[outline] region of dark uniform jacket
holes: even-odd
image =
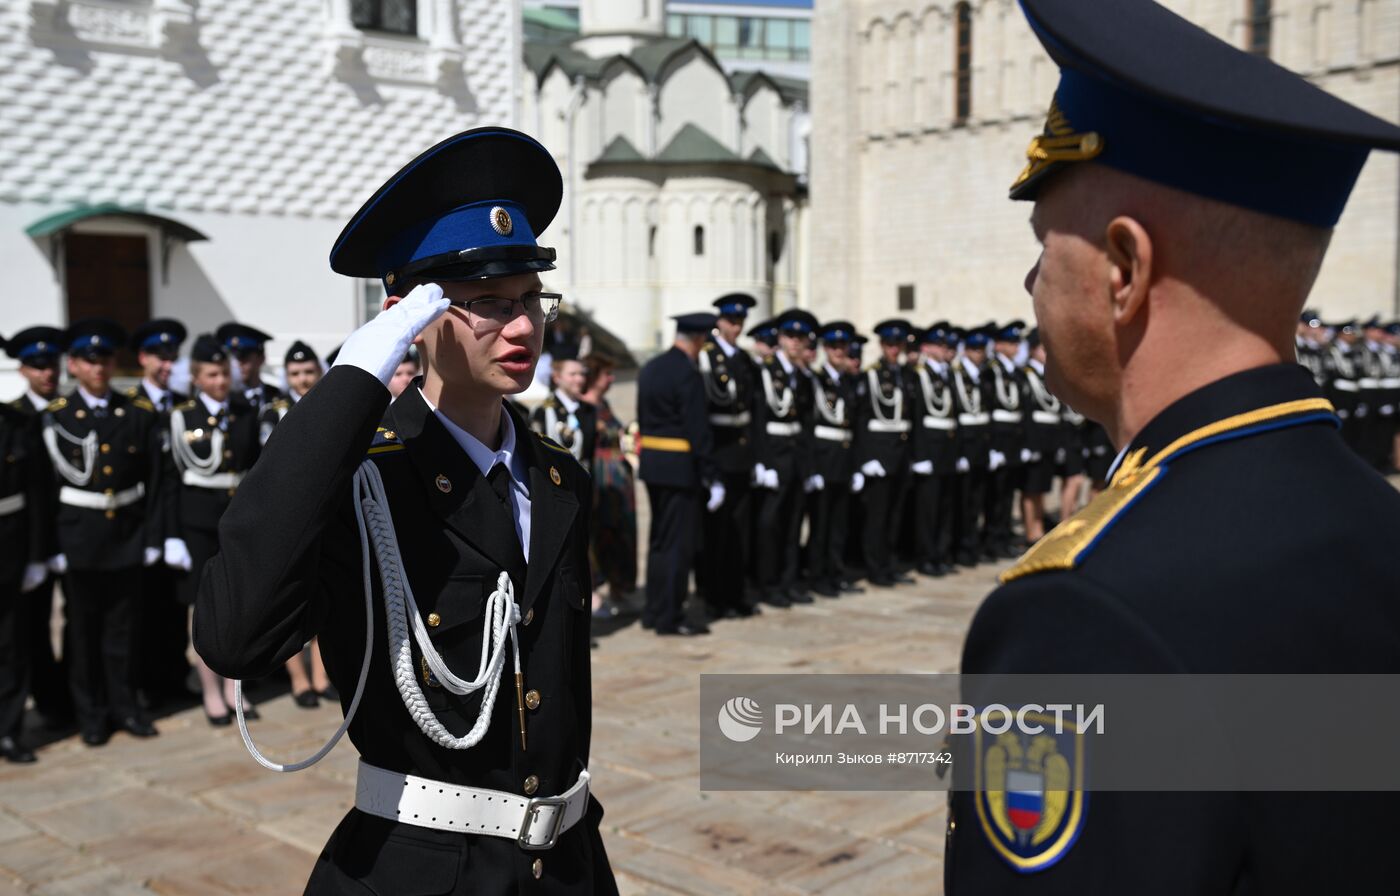
[[[1055,461],[1058,452],[1065,447],[1063,415],[1063,405],[1046,387],[1043,375],[1037,372],[1034,367],[1027,365],[1022,374],[1025,387],[1024,444],[1033,453],[1032,461],[1043,459]]]
[[[857,468],[872,460],[878,460],[888,476],[899,476],[909,464],[911,441],[918,399],[913,378],[906,367],[882,360],[876,362],[861,375],[865,381],[864,397],[857,405],[856,424],[858,434],[857,447]],[[895,426],[885,427],[886,422]]]
[[[854,461],[855,420],[858,400],[855,388],[855,378],[839,372],[834,381],[828,366],[822,365],[813,371],[810,383],[812,391],[812,460],[809,475],[821,475],[827,488],[844,488],[856,468]]]
[[[714,479],[711,429],[706,418],[704,385],[695,363],[681,350],[673,346],[647,363],[639,374],[637,408],[642,440],[639,461],[639,479],[650,484],[680,488],[698,488]]]
[[[285,400],[287,396],[281,389],[265,382],[260,381],[255,387],[246,385],[238,392],[248,403],[256,405],[260,411],[264,408],[280,400]]]
[[[508,657],[487,734],[470,750],[447,750],[424,736],[406,709],[392,677],[381,588],[373,587],[373,655],[364,694],[348,736],[365,761],[380,768],[465,785],[525,794],[527,777],[538,777],[537,796],[557,796],[572,786],[588,760],[591,728],[589,518],[591,482],[568,452],[531,434],[523,418],[505,406],[529,472],[531,531],[527,569],[510,511],[414,387],[391,405],[389,393],[375,377],[352,366],[334,367],[280,424],[220,522],[221,554],[206,564],[196,606],[193,642],[202,657],[218,674],[245,679],[268,675],[317,635],[328,672],[348,708],[359,675],[365,642],[361,548],[351,502],[352,476],[367,457],[380,471],[407,577],[437,650],[457,675],[475,676],[481,649],[485,605],[501,571],[509,572],[523,617],[519,631],[524,688],[538,693],[537,708],[527,710],[527,746],[522,749]],[[378,892],[569,893],[616,892],[598,831],[602,808],[593,800],[585,817],[548,851],[527,851],[508,839],[443,832],[398,824],[352,810],[332,838],[308,886],[310,892],[343,892],[346,876]],[[459,698],[429,681],[415,646],[412,660],[428,704],[454,736],[468,732],[481,704],[481,691]],[[530,866],[542,859],[542,877],[536,881]]]
[[[171,515],[168,502],[173,498],[168,474],[165,435],[159,416],[145,398],[131,398],[118,391],[109,391],[106,414],[99,418],[76,390],[70,397],[56,399],[41,416],[41,432],[52,432],[53,447],[41,453],[41,475],[51,486],[39,519],[48,540],[47,555],[64,554],[70,568],[80,570],[114,570],[143,566],[146,548],[163,548]],[[61,500],[64,487],[100,495],[116,496],[138,486],[145,492],[140,499],[121,507],[105,509],[74,506]],[[80,486],[59,475],[49,452],[55,450],[80,472],[87,462],[78,443],[95,432],[96,453],[92,456],[90,477]]]
[[[1400,568],[1393,563],[1395,533],[1400,531],[1400,494],[1344,445],[1309,373],[1291,362],[1241,372],[1199,389],[1164,409],[1134,438],[1115,487],[1032,549],[979,608],[966,638],[962,673],[1400,673]],[[996,854],[970,791],[953,795],[945,867],[948,893],[1254,894],[1360,892],[1382,872],[1393,882],[1390,796],[1380,794],[1094,792],[1088,796],[1077,837],[1063,842],[1049,867],[1023,874]],[[1157,466],[1156,477],[1141,475],[1155,454],[1202,427],[1249,412],[1309,398],[1314,405],[1265,414],[1214,440],[1203,439]],[[1033,572],[1032,561],[1059,556],[1049,570]],[[1091,522],[1106,517],[1109,525],[1095,538]],[[1063,559],[1088,545],[1071,569]]]
[[[531,425],[534,430],[570,450],[586,469],[591,469],[597,438],[597,407],[589,402],[579,401],[574,415],[578,423],[578,429],[574,430],[568,426],[569,411],[555,392],[551,392],[530,416]],[[548,421],[552,415],[554,422],[554,431],[549,431]]]
[[[0,543],[5,547],[0,553],[0,585],[18,585],[27,562],[43,562],[46,557],[39,527],[35,521],[35,513],[43,504],[44,481],[38,473],[40,445],[33,416],[24,414],[9,404],[0,405]]]
[[[1025,384],[1022,370],[1014,367],[1008,371],[996,352],[992,351],[983,367],[982,380],[991,415],[989,448],[1004,453],[1007,464],[1013,465],[1021,463],[1020,451],[1025,445]]]
[[[812,446],[811,441],[812,387],[811,378],[794,365],[787,371],[776,352],[758,365],[758,383],[754,400],[753,429],[755,463],[777,471],[780,490],[791,484],[800,484],[810,475]],[[789,433],[779,433],[779,430],[795,430]]]
[[[909,371],[915,385],[913,413],[915,428],[912,462],[931,461],[934,475],[948,475],[954,472],[958,454],[956,402],[950,373],[938,371],[921,359]]]
[[[755,362],[746,352],[739,350],[729,357],[717,343],[705,342],[699,361],[705,387],[707,416],[713,429],[713,458],[716,468],[722,473],[748,475],[754,464],[753,433],[753,407],[756,397],[758,371]]]
[[[988,377],[984,369],[980,370],[976,380],[968,371],[963,358],[956,358],[950,365],[958,414],[957,444],[959,458],[966,459],[971,470],[986,470],[989,460],[988,454],[991,447],[991,421]]]
[[[210,487],[199,480],[203,475],[245,474],[257,459],[260,451],[258,411],[237,395],[230,395],[227,410],[216,414],[210,414],[207,406],[198,397],[174,406],[179,415],[172,414],[171,434],[174,474],[179,484],[174,532],[181,533],[188,527],[214,530],[232,498],[237,487]],[[186,469],[181,462],[179,449],[173,444],[180,441],[200,461],[209,460],[215,432],[221,433],[222,460],[205,473]]]

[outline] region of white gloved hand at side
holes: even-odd
[[[752,485],[763,487],[767,476],[767,468],[761,463],[756,463],[754,466],[751,481]]]
[[[714,482],[709,489],[709,498],[706,505],[707,512],[714,512],[720,508],[724,503],[726,492],[724,485],[720,482]]]
[[[403,299],[353,332],[344,343],[333,366],[355,366],[376,376],[386,387],[416,337],[451,305],[438,284],[424,284],[416,287]]]
[[[1006,463],[1005,455],[1001,452],[996,450],[990,450],[988,457],[988,467],[990,471],[994,471],[998,469]]]
[[[144,550],[144,566],[148,567],[156,565],[162,559],[162,549],[158,547],[146,547]]]
[[[1020,459],[1022,463],[1027,463],[1036,459],[1035,455],[1027,448],[1022,448],[1020,452]]]
[[[819,474],[813,474],[804,482],[804,492],[809,493],[825,489],[825,482],[823,477]]]
[[[958,473],[968,473],[970,470],[970,461],[965,457],[959,457],[956,462],[955,467],[955,471]]]
[[[24,568],[20,591],[25,592],[32,591],[40,586],[48,576],[49,571],[45,563],[28,563]]]
[[[868,477],[885,477],[887,474],[881,463],[877,460],[871,460],[864,463],[861,467],[861,472]]]
[[[775,469],[771,469],[765,468],[763,480],[760,484],[764,487],[776,491],[780,488],[778,473]]]
[[[853,494],[858,493],[862,490],[865,483],[865,475],[858,471],[852,474],[850,489]]]
[[[933,471],[933,465],[931,460],[926,459],[921,461],[916,462],[911,465],[911,470],[914,474],[922,476],[932,475]]]
[[[188,572],[192,570],[192,558],[186,544],[182,539],[174,538],[167,538],[164,543],[163,554],[164,563],[170,567]]]
[[[68,568],[68,563],[65,554],[60,553],[48,559],[47,564],[48,569],[52,572],[59,575],[65,574]]]

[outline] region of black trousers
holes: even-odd
[[[810,579],[815,583],[837,586],[846,574],[844,556],[850,500],[849,483],[833,479],[825,480],[825,487],[810,494],[807,502],[809,523],[806,562]]]
[[[85,730],[101,728],[110,721],[137,715],[134,654],[136,646],[135,603],[141,591],[142,568],[115,570],[70,570],[63,581],[67,604],[67,634],[66,641],[72,698],[79,725]]]
[[[30,674],[29,645],[22,627],[21,603],[31,595],[21,595],[18,581],[0,583],[0,736],[18,737],[21,731],[25,704],[29,692]]]
[[[803,499],[802,483],[798,482],[796,474],[788,474],[793,465],[780,470],[779,489],[756,488],[758,509],[754,543],[757,586],[763,591],[786,590],[796,587],[799,555],[800,527]]]
[[[958,553],[962,559],[976,559],[982,547],[981,537],[982,531],[981,524],[988,471],[984,469],[974,468],[968,472],[956,475],[957,509],[956,524],[957,534],[956,541]]]
[[[701,507],[698,490],[694,488],[678,488],[647,483],[651,514],[646,582],[646,600],[642,616],[643,622],[659,629],[673,628],[683,621],[683,609],[696,552],[695,545]]]
[[[190,668],[186,659],[188,643],[188,608],[179,598],[180,578],[187,574],[160,565],[146,568],[143,578],[143,590],[138,609],[138,686],[149,695],[184,694],[184,684]]]
[[[745,605],[745,584],[750,550],[753,516],[749,472],[723,473],[720,479],[725,488],[725,501],[716,511],[703,513],[703,540],[696,572],[697,587],[708,606],[715,609],[738,608]]]
[[[891,577],[894,573],[893,547],[897,540],[906,488],[906,477],[900,470],[890,470],[884,477],[866,476],[862,494],[865,511],[863,524],[862,541],[867,576],[874,578]]]
[[[985,489],[984,528],[980,546],[984,550],[1001,550],[1009,547],[1012,537],[1012,517],[1014,496],[1021,466],[1002,465],[998,470],[987,472]]]
[[[948,563],[951,558],[952,537],[955,521],[954,480],[952,476],[933,474],[925,476],[915,476],[915,496],[914,500],[915,524],[919,561],[927,563]]]
[[[28,651],[29,663],[28,672],[31,692],[37,709],[47,720],[63,721],[72,715],[72,703],[66,661],[60,660],[54,651],[51,632],[54,597],[54,576],[50,575],[42,584],[32,591],[24,593],[19,600],[18,632]]]

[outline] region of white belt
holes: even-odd
[[[1380,387],[1380,380],[1376,378],[1360,378],[1357,382],[1360,388],[1365,389],[1376,389]]]
[[[1009,411],[998,409],[992,411],[992,420],[1001,423],[1019,423],[1023,422],[1023,414],[1019,411]]]
[[[25,508],[26,502],[24,493],[17,493],[0,499],[0,516],[7,516],[16,513]]]
[[[1341,391],[1354,392],[1359,391],[1359,387],[1356,381],[1342,379],[1336,379],[1332,381],[1333,387]]]
[[[1051,412],[1037,410],[1032,412],[1032,422],[1049,425],[1058,425],[1062,422],[1059,414]]]
[[[67,505],[86,509],[101,510],[113,510],[134,504],[141,500],[145,494],[145,483],[139,483],[132,487],[112,494],[88,491],[71,486],[62,486],[59,492],[59,501]]]
[[[922,424],[925,429],[941,430],[948,431],[955,429],[955,421],[951,418],[939,417],[927,415],[922,418]]]
[[[1400,378],[1384,378],[1380,380],[1380,388],[1387,389],[1395,389],[1400,388]]]
[[[768,435],[789,437],[798,435],[801,430],[801,423],[796,421],[792,422],[785,422],[771,421],[766,423],[766,431]]]
[[[967,426],[986,425],[989,421],[989,416],[984,412],[982,413],[960,413],[958,416],[958,421],[960,425]]]
[[[552,848],[560,836],[581,820],[587,808],[590,776],[587,770],[581,771],[577,782],[565,793],[556,797],[532,798],[495,790],[461,786],[377,768],[361,760],[359,765],[355,808],[368,814],[405,824],[440,830],[513,839],[524,849],[541,850]]]
[[[182,481],[184,485],[204,488],[224,490],[237,488],[245,475],[240,472],[228,472],[213,474],[201,474],[191,470],[187,470],[182,473]]]
[[[814,434],[816,438],[832,441],[845,441],[851,438],[851,430],[843,428],[825,425],[816,425],[814,428]]]
[[[709,422],[713,425],[722,427],[737,428],[747,426],[751,420],[750,412],[747,411],[736,414],[713,414],[709,415]]]
[[[867,424],[867,431],[879,433],[905,433],[910,431],[911,427],[910,421],[904,420],[887,420],[871,419]]]

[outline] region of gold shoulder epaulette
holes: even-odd
[[[284,398],[278,398],[269,403],[268,407],[275,409],[279,411],[288,410],[292,406],[290,401]]]
[[[1076,514],[1064,520],[1020,557],[1018,561],[998,578],[1004,584],[1034,573],[1077,568],[1103,534],[1133,505],[1138,498],[1166,473],[1166,467],[1154,466],[1116,475],[1113,483]]]
[[[535,431],[535,436],[548,448],[573,457],[572,453],[561,445],[550,438]]]
[[[154,413],[155,409],[154,405],[147,399],[143,397],[138,398],[133,398],[132,403],[133,406],[142,410]]]
[[[194,409],[197,405],[197,401],[193,398],[176,405],[174,409],[183,412]]]
[[[135,398],[139,397],[140,394],[138,385],[126,388],[125,393],[128,397]]]
[[[48,406],[46,410],[50,412],[55,412],[64,409],[68,404],[68,399],[63,396],[52,401]]]
[[[375,455],[405,451],[406,447],[399,438],[396,432],[385,427],[378,427],[371,445],[367,452],[368,455]]]

